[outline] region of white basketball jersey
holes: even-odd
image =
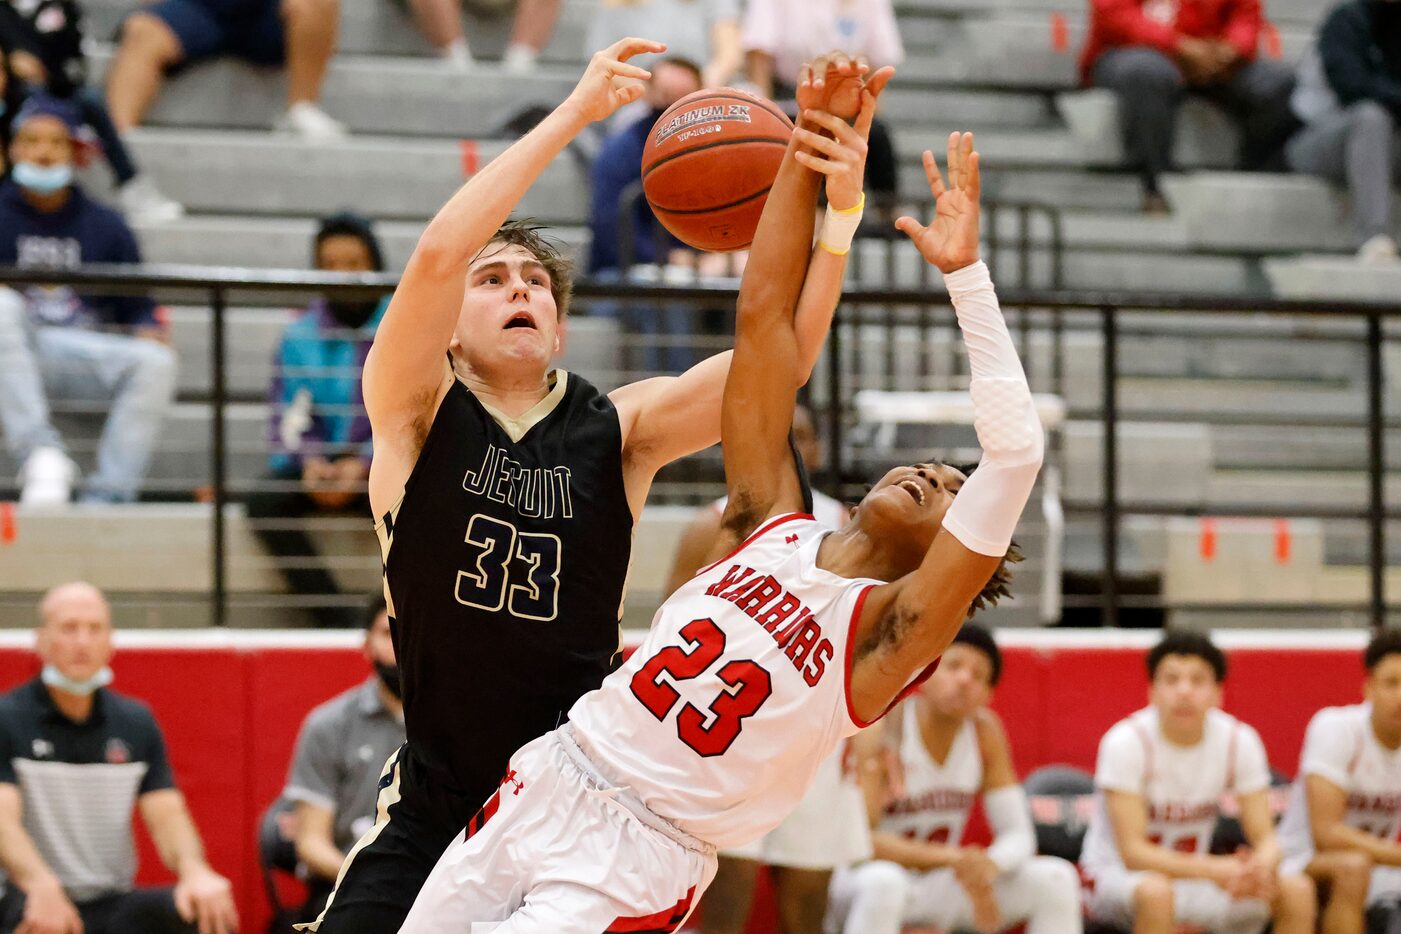
[[[645,641],[624,666],[576,703],[569,715],[581,745],[610,778],[630,786],[652,810],[698,838],[722,848],[740,846],[777,826],[803,796],[820,764],[843,739],[868,724],[856,722],[848,704],[848,651],[850,635],[867,592],[881,581],[843,578],[817,567],[816,557],[827,530],[808,515],[787,515],[769,520],[729,557],[699,572],[660,607]]]
[[[1257,731],[1221,710],[1208,711],[1202,740],[1189,748],[1173,744],[1162,734],[1157,710],[1149,706],[1114,725],[1101,741],[1094,778],[1100,794],[1087,831],[1081,862],[1089,876],[1108,869],[1124,867],[1104,805],[1104,789],[1142,795],[1148,810],[1148,836],[1152,843],[1186,853],[1207,853],[1220,810],[1220,799],[1227,791],[1242,795],[1269,787],[1268,762]]]
[[[1279,826],[1281,845],[1286,855],[1311,857],[1314,850],[1303,777],[1316,774],[1343,789],[1347,795],[1344,816],[1344,824],[1390,841],[1401,839],[1401,750],[1389,750],[1377,740],[1371,724],[1372,706],[1365,704],[1326,708],[1314,715],[1307,729],[1298,775],[1291,793],[1290,804]]]
[[[968,718],[961,726],[943,764],[936,763],[925,744],[920,728],[916,702],[905,702],[902,715],[900,757],[904,774],[905,794],[889,803],[882,814],[879,825],[880,830],[931,843],[958,845],[962,838],[972,806],[981,790],[983,781],[983,762],[974,719]]]

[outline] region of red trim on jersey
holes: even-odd
[[[695,896],[695,888],[691,887],[683,898],[674,906],[644,917],[627,918],[619,917],[607,928],[605,934],[669,934],[677,929],[688,915]]]
[[[779,525],[796,519],[813,520],[814,518],[811,514],[793,513],[776,517],[762,525],[727,555],[696,572],[696,576],[709,572],[719,565],[733,558],[761,536]]]
[[[464,842],[471,839],[498,812],[500,801],[500,790],[498,789],[488,800],[484,805],[471,819],[468,823],[464,837]]]
[[[890,706],[872,721],[863,721],[855,712],[851,702],[851,680],[854,661],[855,633],[867,597],[876,584],[866,585],[857,597],[849,624],[845,656],[844,691],[847,710],[850,719],[858,728],[865,729],[889,712]],[[915,685],[916,688],[937,664],[937,659]],[[904,695],[904,691],[892,704],[897,703]]]

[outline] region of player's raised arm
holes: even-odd
[[[548,164],[587,124],[604,118],[641,96],[649,72],[626,62],[636,54],[665,51],[662,43],[629,37],[594,55],[574,91],[548,117],[474,176],[440,210],[422,234],[381,323],[364,369],[364,400],[378,440],[382,432],[397,435],[402,428],[418,423],[437,399],[447,373],[446,355],[462,304],[468,263],[486,244]]]
[[[796,327],[799,385],[805,383],[822,350],[840,296],[851,237],[859,223],[864,202],[861,191],[869,123],[852,127],[833,113],[857,119],[863,89],[875,100],[895,71],[887,67],[863,80],[865,66],[835,52],[804,67],[822,69],[823,81],[799,81],[799,104],[818,117],[801,120],[797,136],[810,157],[804,166],[822,165],[830,201],[842,211],[829,213],[824,229],[832,228],[827,238],[839,249],[805,251],[802,259],[801,290],[794,313],[791,301],[787,308],[788,327]],[[733,359],[731,351],[708,358],[678,377],[660,377],[625,386],[611,394],[625,427],[625,446],[647,479],[664,464],[714,444],[721,434],[721,399]],[[810,216],[794,221],[810,234],[812,229]],[[810,141],[821,138],[824,149],[809,148]],[[845,195],[836,193],[834,186],[847,188]],[[755,274],[768,275],[762,263]]]
[[[864,606],[854,648],[857,664],[851,684],[857,714],[878,716],[914,675],[942,653],[965,620],[971,606],[1006,557],[1014,529],[1029,498],[1043,458],[1044,436],[1021,363],[1006,327],[987,268],[979,259],[979,162],[971,134],[950,136],[946,185],[930,152],[924,152],[924,165],[936,203],[936,217],[927,228],[909,216],[900,218],[896,226],[911,238],[926,260],[943,272],[968,352],[975,428],[984,454],[977,470],[958,490],[919,569],[876,591]]]

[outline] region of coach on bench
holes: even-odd
[[[43,665],[42,675],[0,696],[0,862],[8,876],[8,887],[0,904],[0,934],[232,934],[238,927],[229,883],[206,864],[200,837],[174,781],[159,728],[146,704],[105,689],[111,680],[112,630],[110,607],[100,591],[88,583],[70,583],[51,589],[40,604],[36,648]],[[137,889],[134,885],[136,863],[131,823],[132,804],[137,805],[164,863],[179,875],[173,888]]]

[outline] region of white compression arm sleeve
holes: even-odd
[[[969,550],[995,558],[1006,554],[1018,521],[1032,491],[1044,454],[1044,435],[1020,361],[1005,324],[987,266],[981,261],[944,276],[969,356],[974,424],[984,454],[977,470],[960,489],[942,525]]]
[[[1035,833],[1025,792],[1020,785],[1009,785],[984,794],[983,806],[994,834],[994,841],[985,852],[1004,874],[1017,868],[1033,857],[1036,851]]]

